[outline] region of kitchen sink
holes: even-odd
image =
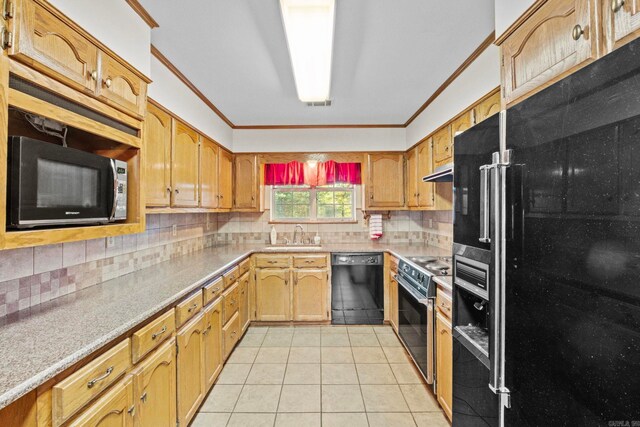
[[[272,251],[276,252],[285,251],[321,251],[323,248],[319,245],[270,245],[263,248],[267,251]]]

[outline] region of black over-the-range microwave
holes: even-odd
[[[7,206],[7,227],[20,229],[44,226],[53,226],[87,224],[103,224],[127,219],[127,162],[117,160],[75,149],[37,140],[22,136],[9,136],[9,148]]]

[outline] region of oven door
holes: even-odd
[[[433,299],[426,299],[422,296],[417,294],[405,280],[400,276],[396,276],[398,284],[398,323],[399,335],[404,345],[409,352],[428,384],[433,384],[434,380],[434,348]]]
[[[12,137],[10,143],[10,195],[9,200],[10,226],[16,228],[24,228],[42,225],[54,225],[108,222],[112,214],[115,190],[114,186],[115,176],[111,160],[105,157],[24,137]]]

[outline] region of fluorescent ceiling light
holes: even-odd
[[[306,102],[324,101],[329,99],[331,76],[332,50],[333,44],[335,0],[280,0],[281,10],[298,96],[301,101]]]

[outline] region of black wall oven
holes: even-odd
[[[106,223],[126,219],[127,189],[127,163],[79,150],[20,136],[11,136],[9,140],[9,159],[7,203],[8,207],[8,228],[27,228],[42,226],[100,223]]]

